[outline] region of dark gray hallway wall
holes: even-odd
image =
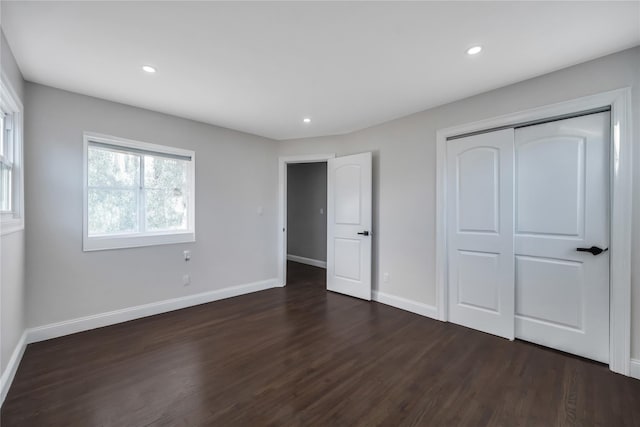
[[[326,219],[327,187],[327,166],[325,162],[315,163],[289,164],[287,171],[287,249],[288,254],[322,261],[326,261],[326,241],[327,223]]]

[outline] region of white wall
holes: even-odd
[[[23,230],[3,236],[0,240],[0,363],[0,372],[4,373],[8,361],[25,329],[25,307],[24,303],[25,283],[24,279],[25,263],[25,234]],[[24,81],[3,33],[0,30],[0,66],[18,96],[23,103]]]
[[[634,197],[633,251],[632,294],[632,356],[640,359],[640,253],[640,46],[622,52],[412,115],[347,135],[284,141],[280,143],[280,155],[305,154],[335,152],[338,156],[372,150],[374,158],[374,261],[377,265],[373,272],[374,287],[385,293],[435,306],[435,261],[436,131],[440,129],[628,86],[633,88],[633,134],[635,178]],[[381,278],[385,271],[390,273],[390,283],[383,283]]]
[[[227,287],[275,278],[277,274],[276,247],[276,208],[278,170],[277,143],[268,139],[31,83],[26,84],[27,113],[25,118],[26,148],[26,220],[28,225],[26,270],[27,292],[26,301],[28,328],[75,318]],[[90,131],[147,142],[190,149],[196,151],[196,243],[93,252],[82,252],[82,131]],[[182,287],[182,275],[191,273],[192,285]],[[182,254],[185,249],[192,250],[192,260],[186,264]],[[257,214],[258,206],[263,206],[263,215]]]
[[[327,230],[326,210],[327,206],[327,162],[319,162],[315,163],[305,163],[287,164],[287,251],[289,255],[294,255],[326,262],[327,244],[326,234]]]

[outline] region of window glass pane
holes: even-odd
[[[148,231],[179,230],[186,230],[188,226],[187,222],[188,218],[187,211],[188,202],[186,193],[178,189],[173,190],[157,189],[145,189],[146,209],[146,226]]]
[[[88,234],[92,235],[105,234],[138,232],[138,216],[137,189],[127,190],[93,189],[89,189],[88,194]]]
[[[161,157],[145,156],[144,160],[145,171],[144,184],[145,188],[169,189],[173,189],[177,187],[181,188],[185,186],[187,181],[187,161],[169,158]]]
[[[9,212],[11,211],[11,204],[12,168],[0,162],[0,211]]]
[[[187,184],[188,162],[182,160],[160,157],[145,156],[144,160],[145,172],[144,183],[145,191],[146,213],[145,217],[147,231],[175,230],[186,230],[188,226],[188,215],[187,211],[189,194]]]
[[[88,152],[88,185],[91,187],[139,187],[140,165],[140,155],[130,154],[108,150],[96,147],[89,147]]]

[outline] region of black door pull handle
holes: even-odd
[[[600,254],[609,250],[609,248],[602,249],[596,246],[592,246],[591,248],[578,248],[575,250],[582,252],[589,252],[593,255],[595,256]]]
[[[357,233],[358,235],[369,236],[369,231],[362,231],[364,232],[359,232]]]

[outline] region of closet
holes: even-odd
[[[510,339],[522,339],[606,363],[609,359],[609,194],[610,113],[606,111],[449,139],[447,143],[447,224],[449,321]]]

